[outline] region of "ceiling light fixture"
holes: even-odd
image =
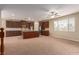
[[[48,18],[54,18],[59,16],[58,12],[56,11],[53,11],[49,12],[47,19]]]

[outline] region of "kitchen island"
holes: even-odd
[[[33,38],[38,37],[39,37],[39,32],[37,31],[25,31],[27,32],[23,32],[23,39]]]

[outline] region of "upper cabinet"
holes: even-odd
[[[41,30],[45,30],[45,29],[49,28],[49,21],[41,21],[39,22],[41,29]]]
[[[20,28],[21,26],[20,21],[11,21],[7,20],[6,23],[6,27],[9,28]]]
[[[6,23],[6,28],[23,28],[34,29],[34,22],[26,21],[15,21],[7,20]]]

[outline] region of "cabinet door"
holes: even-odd
[[[6,21],[6,27],[9,28],[21,28],[21,25],[19,21]]]

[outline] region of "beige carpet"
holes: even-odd
[[[70,54],[79,54],[79,42],[75,42],[66,40],[62,39],[64,40],[60,39],[57,39],[50,37],[43,36],[43,37],[36,38],[28,39],[23,40],[21,37],[9,37],[5,38],[5,54],[10,55],[48,55],[52,54],[55,55]]]

